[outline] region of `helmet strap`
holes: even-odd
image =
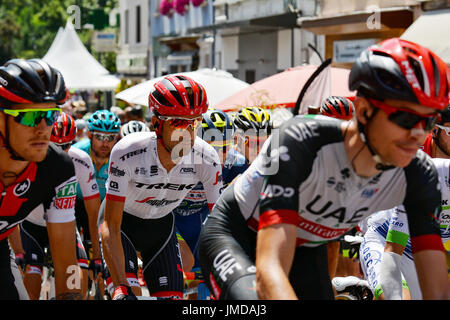
[[[172,151],[165,143],[162,136],[162,128],[163,126],[161,122],[159,122],[159,124],[155,129],[155,133],[157,137],[161,144],[168,153],[171,153]]]
[[[363,142],[368,148],[368,149],[372,156],[372,159],[376,162],[375,167],[377,170],[384,171],[389,170],[394,168],[396,167],[389,164],[385,164],[382,160],[381,158],[375,150],[376,149],[372,146],[367,137],[366,130],[366,126],[364,126],[358,119],[357,121],[358,129],[361,139]],[[370,121],[370,119],[367,120]]]

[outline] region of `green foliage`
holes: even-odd
[[[46,53],[53,41],[59,28],[64,27],[69,16],[67,9],[70,5],[75,5],[79,6],[81,15],[81,26],[89,22],[89,18],[94,10],[103,9],[106,14],[112,9],[118,6],[118,0],[0,0],[0,65],[12,58],[42,58]],[[91,48],[90,42],[92,31],[90,30],[82,29],[77,31],[81,40],[89,51]],[[105,60],[110,63],[111,58],[106,55]]]

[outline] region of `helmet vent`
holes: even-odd
[[[436,62],[434,58],[430,53],[429,56],[432,63],[434,76],[435,88],[435,96],[439,96],[439,90],[440,76],[438,67]],[[447,80],[447,84],[448,86],[448,82]]]
[[[414,72],[422,90],[423,91],[425,91],[424,84],[424,77],[423,75],[421,66],[419,62],[411,57],[408,57],[409,64],[410,64]]]

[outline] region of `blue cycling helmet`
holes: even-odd
[[[201,128],[198,132],[198,135],[203,138],[205,138],[207,130],[216,130],[220,131],[221,135],[221,141],[226,141],[230,140],[234,137],[235,129],[233,122],[229,116],[224,112],[220,110],[214,109],[208,109],[207,112],[202,115],[203,118]],[[213,140],[219,140],[217,135],[212,135]]]
[[[94,113],[91,116],[87,121],[89,131],[98,131],[112,133],[117,133],[120,131],[121,123],[119,118],[112,112],[108,110],[99,110]]]

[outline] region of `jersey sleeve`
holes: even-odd
[[[199,180],[202,182],[203,186],[206,196],[207,201],[211,210],[211,205],[215,204],[220,196],[221,191],[223,186],[222,169],[219,157],[216,151],[211,147],[205,143],[205,150],[203,150],[204,154],[201,165],[197,165],[198,175]]]
[[[416,157],[412,161],[405,169],[407,188],[406,196],[404,202],[404,206],[407,214],[413,254],[414,253],[424,250],[440,250],[444,251],[441,238],[438,218],[441,212],[441,185],[440,185],[437,171],[430,158],[423,152],[419,150]]]
[[[50,195],[51,199],[50,198],[43,202],[45,211],[44,216],[46,222],[55,223],[63,223],[70,222],[75,220],[75,209],[77,181],[75,174],[75,169],[71,158],[66,154],[58,150],[57,154],[52,155],[52,160],[48,162],[49,165],[54,164],[54,167],[48,168],[49,172],[53,172],[52,177],[56,176],[53,186],[54,190]],[[58,175],[54,174],[58,171]]]
[[[389,227],[388,232],[386,237],[386,241],[398,244],[406,247],[408,241],[410,237],[409,234],[408,221],[406,213],[403,206],[398,206],[400,207],[395,208],[389,222]]]
[[[76,176],[83,196],[83,200],[87,200],[95,198],[100,196],[97,182],[95,177],[95,173],[94,166],[91,159],[88,154],[78,149],[71,148],[69,150],[69,154],[71,157],[74,164]]]
[[[108,178],[106,184],[106,198],[109,200],[120,201],[124,202],[128,191],[128,185],[131,178],[130,171],[126,161],[127,159],[125,156],[129,150],[124,147],[124,145],[119,142],[113,148],[111,152],[110,158],[109,173]]]
[[[270,142],[266,148],[261,151],[258,157],[264,157],[263,171],[265,178],[260,197],[260,210],[259,229],[276,224],[284,223],[298,225],[299,223],[299,188],[301,184],[311,173],[313,163],[317,155],[317,152],[320,147],[323,133],[318,122],[311,119],[295,117],[281,127],[278,136],[276,131],[271,135]],[[334,123],[334,134],[338,137],[342,135]]]

